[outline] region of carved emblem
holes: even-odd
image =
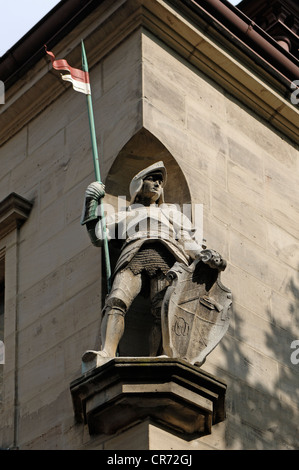
[[[193,364],[202,365],[208,355],[218,344],[228,329],[229,323],[229,311],[232,301],[231,291],[220,282],[220,271],[199,260],[195,260],[189,267],[177,262],[167,274],[171,282],[165,294],[162,306],[162,325],[163,347],[166,354],[171,357],[180,357]]]

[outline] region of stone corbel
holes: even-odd
[[[145,358],[122,358],[118,357],[84,374],[79,378],[71,383],[70,387],[72,396],[75,418],[77,422],[87,425],[90,435],[99,434],[113,435],[149,418],[154,423],[162,427],[169,432],[178,434],[188,440],[211,433],[213,425],[225,420],[225,402],[226,384],[215,377],[192,365],[183,360],[165,357]]]

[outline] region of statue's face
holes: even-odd
[[[161,173],[156,173],[158,174],[151,174],[145,177],[143,181],[143,185],[139,195],[143,198],[150,199],[152,203],[153,202],[156,202],[160,197],[162,192],[163,184],[163,179]]]

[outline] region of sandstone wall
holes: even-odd
[[[234,302],[229,330],[224,339],[208,358],[203,368],[228,381],[228,420],[218,425],[212,436],[203,437],[198,444],[200,449],[204,442],[208,448],[249,448],[258,449],[297,448],[296,435],[298,431],[298,366],[291,362],[291,342],[299,336],[298,297],[298,270],[299,262],[298,239],[298,148],[222,90],[157,42],[149,35],[145,35],[143,43],[144,63],[144,124],[165,144],[178,161],[187,177],[194,203],[204,203],[204,235],[209,246],[224,254],[229,264],[222,276],[223,283],[232,289]]]
[[[145,144],[157,139],[180,168],[188,185],[193,204],[204,204],[204,233],[208,246],[221,252],[229,262],[221,281],[232,290],[234,302],[229,330],[222,342],[208,358],[203,368],[227,382],[227,419],[214,427],[212,434],[189,443],[176,437],[171,442],[168,434],[151,426],[150,438],[153,449],[298,449],[297,437],[299,417],[298,366],[291,363],[291,342],[299,337],[298,298],[298,150],[295,145],[233,97],[145,30],[138,29],[91,70],[95,117],[104,181],[116,158],[130,139],[139,132],[146,131]],[[20,230],[16,258],[10,262],[17,263],[17,306],[14,310],[17,317],[17,349],[12,321],[6,313],[5,327],[6,358],[16,355],[16,362],[8,360],[3,395],[9,406],[2,409],[1,446],[9,446],[15,434],[20,449],[122,448],[126,439],[142,447],[142,438],[135,439],[139,428],[130,432],[131,438],[90,438],[86,429],[75,424],[69,386],[80,374],[81,354],[95,345],[98,334],[101,305],[101,251],[91,245],[80,219],[85,188],[94,178],[85,97],[67,87],[64,93],[2,146],[0,152],[1,165],[0,200],[13,191],[34,202],[29,219]],[[7,293],[7,310],[14,297]],[[10,246],[16,242],[12,239],[1,244]]]

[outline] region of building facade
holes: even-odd
[[[294,2],[276,2],[275,12],[259,12],[255,1],[243,0],[237,9],[225,0],[111,0],[87,1],[62,0],[42,21],[0,59],[0,79],[5,83],[5,103],[0,106],[0,236],[0,331],[5,351],[5,359],[0,376],[0,447],[14,449],[165,449],[199,450],[204,449],[298,449],[299,417],[299,326],[298,173],[299,113],[297,91],[299,77],[297,44],[298,38],[298,8]],[[80,220],[85,189],[95,179],[85,96],[60,79],[45,53],[44,44],[59,58],[64,58],[74,67],[81,67],[80,39],[84,39],[88,59],[102,178],[106,186],[106,201],[116,208],[119,195],[129,197],[128,186],[133,175],[149,164],[163,159],[169,174],[165,197],[168,202],[203,204],[203,235],[208,246],[220,252],[229,263],[222,280],[232,290],[233,300],[229,330],[219,345],[208,357],[202,369],[226,382],[226,419],[213,426],[211,433],[191,440],[169,433],[154,422],[137,423],[124,432],[107,435],[90,435],[86,425],[75,422],[70,383],[81,375],[81,355],[97,343],[103,297],[102,250],[92,246]],[[287,21],[282,32],[275,29],[282,22],[279,11]],[[267,25],[251,18],[267,18]]]

